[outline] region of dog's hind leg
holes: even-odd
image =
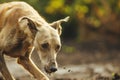
[[[2,50],[0,52],[0,71],[2,74],[5,80],[15,80],[12,76],[8,70],[8,69],[5,62],[4,57]]]
[[[36,66],[30,58],[30,56],[33,50],[33,47],[32,50],[29,50],[27,51],[25,56],[22,56],[18,58],[18,63],[20,64],[27,70],[38,80],[50,80],[47,78],[48,77],[44,75]]]

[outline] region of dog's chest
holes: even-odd
[[[11,30],[7,32],[9,33],[6,33],[6,36],[5,33],[3,37],[2,38],[2,44],[0,45],[3,49],[5,52],[5,54],[13,57],[16,57],[24,55],[30,45],[28,41],[25,39],[27,39],[27,35],[22,31],[15,29]]]
[[[12,57],[15,57],[24,56],[30,46],[30,44],[28,42],[24,41],[16,43],[16,45],[13,45],[9,51],[5,53],[8,55]]]

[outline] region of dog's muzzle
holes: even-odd
[[[54,62],[50,63],[50,64],[45,66],[44,68],[46,72],[46,73],[51,74],[49,73],[53,73],[57,71],[57,67],[55,62]]]

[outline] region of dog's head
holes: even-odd
[[[44,66],[44,68],[47,73],[51,73],[57,71],[57,65],[56,58],[57,54],[61,48],[61,44],[60,37],[62,30],[61,23],[63,22],[67,22],[69,18],[70,17],[67,17],[63,19],[59,20],[49,24],[48,23],[46,24],[41,24],[41,22],[36,22],[33,20],[29,18],[25,17],[23,17],[23,18],[19,20],[20,24],[25,25],[26,21],[27,23],[26,27],[27,26],[28,27],[26,31],[29,32],[29,36],[32,36],[33,40],[34,38],[34,43],[35,49],[36,49],[38,53],[42,63]],[[23,29],[25,29],[24,27]]]

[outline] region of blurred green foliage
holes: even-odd
[[[120,18],[120,0],[17,0],[19,1],[23,1],[27,2],[33,6],[48,22],[50,22],[63,18],[67,16],[70,16],[71,18],[69,22],[70,23],[66,23],[62,25],[66,27],[63,27],[63,33],[62,37],[65,39],[78,39],[80,41],[81,39],[79,38],[83,38],[84,41],[84,35],[87,29],[97,31],[99,32],[94,34],[98,34],[103,32],[102,31],[104,32],[109,31],[107,32],[113,33],[119,35],[120,33],[119,28],[120,30],[120,28],[117,22],[120,21],[119,16]],[[16,0],[0,0],[0,3],[5,2],[14,1]],[[87,37],[89,33],[90,34],[91,31],[89,31],[88,33],[87,31]],[[87,39],[86,37],[85,39]],[[115,22],[117,23],[114,23]]]
[[[62,50],[66,53],[74,53],[77,49],[75,47],[71,46],[63,45]]]

